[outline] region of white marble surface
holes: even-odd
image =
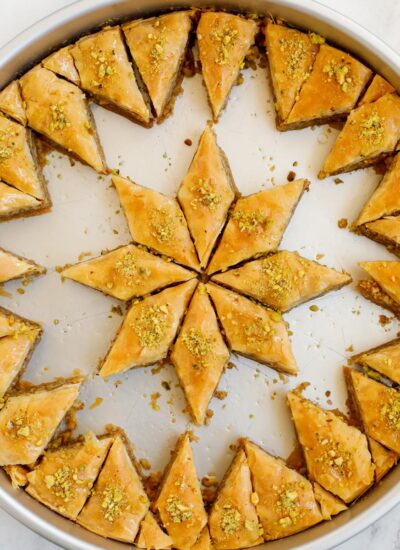
[[[320,3],[327,5],[356,20],[362,25],[383,39],[395,49],[400,52],[400,34],[399,30],[400,12],[400,0],[320,0]],[[29,25],[53,11],[71,3],[71,0],[39,0],[27,2],[27,0],[12,0],[8,2],[1,0],[0,34],[0,46],[6,42]],[[336,550],[363,550],[367,547],[374,549],[381,548],[387,550],[400,550],[400,507],[397,507],[384,517],[362,533],[340,546]],[[0,509],[0,550],[57,550],[57,546],[45,540],[20,524]]]

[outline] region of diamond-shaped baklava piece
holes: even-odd
[[[377,162],[389,154],[393,153],[400,139],[400,97],[393,94],[386,94],[375,102],[362,105],[351,112],[332,149],[329,154],[319,175],[320,178],[354,170],[368,166]]]
[[[206,526],[201,533],[198,539],[195,544],[191,547],[191,550],[212,550],[213,547],[208,526]]]
[[[26,125],[27,121],[26,115],[21,95],[20,87],[18,81],[13,81],[5,88],[0,92],[0,111],[1,111],[23,125]]]
[[[80,77],[80,86],[92,95],[98,103],[147,125],[150,121],[150,111],[136,81],[132,66],[129,60],[120,27],[107,27],[95,34],[84,37],[71,47],[70,51],[73,58]]]
[[[50,384],[33,387],[30,391],[9,396],[0,412],[0,465],[27,464],[34,463],[46,447],[59,425],[79,394],[82,378],[76,378],[59,381]]]
[[[304,84],[298,94],[298,98],[286,120],[285,126],[289,128],[296,128],[308,126],[317,123],[322,123],[335,118],[341,118],[348,114],[354,107],[360,95],[369,81],[372,73],[368,68],[347,53],[326,44],[322,44],[316,57],[309,77],[305,80]]]
[[[395,452],[388,449],[382,445],[372,438],[368,437],[370,451],[375,467],[375,481],[378,482],[389,472],[394,465],[396,465],[399,459],[399,455]]]
[[[375,101],[386,94],[395,92],[395,88],[391,84],[378,74],[376,74],[373,78],[361,100],[360,100],[358,105],[366,104],[367,103],[371,103]]]
[[[43,203],[35,198],[12,187],[0,181],[0,221],[2,221],[15,217],[23,215],[29,212],[39,211],[43,209]]]
[[[298,368],[291,347],[286,324],[279,313],[259,305],[248,299],[214,284],[208,284],[207,289],[210,295],[230,347],[233,351],[267,365],[274,369],[290,374],[297,374]]]
[[[256,299],[269,307],[284,312],[309,300],[315,298],[333,290],[339,289],[351,282],[351,276],[346,273],[340,272],[302,257],[295,252],[281,251],[271,256],[249,262],[240,267],[215,275],[212,280]]]
[[[192,26],[193,11],[179,11],[156,17],[135,20],[122,26],[128,47],[149,95],[155,111],[158,118],[162,117],[168,104],[173,98],[176,88],[180,81],[182,66],[185,60],[189,37]]]
[[[387,386],[368,377],[353,369],[346,369],[346,378],[351,396],[366,434],[380,443],[400,455],[400,393],[396,390]]]
[[[332,411],[324,410],[295,392],[288,392],[288,399],[297,434],[302,447],[309,475],[311,479],[317,482],[324,488],[340,498],[346,503],[353,501],[368,489],[374,480],[374,470],[366,436],[356,428],[348,424],[340,417]]]
[[[356,363],[367,369],[372,369],[377,372],[394,381],[395,383],[400,384],[400,339],[396,339],[380,346],[368,350],[356,355],[351,358],[351,363]]]
[[[166,196],[156,191],[138,185],[127,179],[114,175],[112,181],[117,190],[122,207],[125,213],[133,240],[175,260],[179,263],[199,270],[199,264],[186,222],[177,200]]]
[[[304,191],[308,186],[308,181],[302,179],[284,185],[256,193],[239,199],[236,204],[223,233],[219,244],[208,268],[208,273],[214,273],[260,254],[271,252],[277,249],[287,226]]]
[[[194,156],[188,172],[179,189],[177,197],[185,215],[200,261],[201,267],[206,267],[218,237],[223,228],[230,207],[235,197],[235,187],[229,165],[224,153],[218,146],[215,135],[211,127],[207,126],[200,139],[197,151]]]
[[[141,523],[139,534],[135,543],[138,548],[156,550],[164,550],[170,548],[172,545],[172,538],[162,530],[154,516],[149,510]]]
[[[134,303],[130,308],[101,366],[100,375],[104,377],[123,372],[129,369],[151,365],[165,358],[174,340],[192,294],[197,284],[197,280],[191,280],[185,283],[166,289],[154,295],[148,296],[142,300]]]
[[[331,493],[322,488],[317,482],[313,482],[313,489],[315,498],[319,505],[321,512],[321,514],[324,520],[331,520],[333,516],[338,514],[347,509],[347,506],[341,500]]]
[[[263,530],[259,522],[256,507],[256,496],[253,490],[249,465],[244,449],[239,449],[226,473],[217,493],[216,498],[210,511],[209,520],[210,533],[214,546],[221,549],[234,549],[251,547],[263,542]]]
[[[55,52],[50,55],[42,61],[42,66],[60,76],[65,78],[78,86],[80,85],[80,78],[74,62],[74,59],[71,53],[71,46],[66,46]]]
[[[118,540],[129,543],[133,543],[139,530],[140,523],[147,513],[150,504],[139,475],[134,464],[133,460],[120,436],[116,436],[89,498],[79,515],[77,521],[80,525],[91,531],[104,537]]]
[[[230,90],[237,80],[245,58],[250,48],[254,43],[258,27],[255,21],[246,19],[240,16],[227,13],[209,11],[202,14],[197,27],[197,35],[199,54],[204,82],[206,86],[214,120],[217,121],[227,101]]]
[[[200,485],[197,474],[190,442],[189,434],[187,433],[179,438],[173,455],[170,462],[165,471],[159,494],[154,504],[154,509],[158,514],[173,543],[173,547],[179,549],[191,548],[198,538],[201,532],[207,523],[207,516],[204,506]]]
[[[174,345],[171,355],[171,360],[174,366],[189,405],[193,418],[198,425],[203,423],[208,404],[217,386],[230,354],[221,335],[215,313],[206,289],[201,283],[192,298],[179,335]]]
[[[385,246],[392,253],[400,257],[400,216],[384,218],[366,224],[360,228],[360,231],[367,237]]]
[[[101,173],[106,173],[106,166],[102,149],[97,134],[94,120],[84,93],[75,85],[59,77],[53,72],[41,67],[35,67],[20,79],[23,98],[26,104],[26,111],[29,126],[55,144]]]
[[[112,442],[111,438],[99,439],[92,433],[88,433],[83,441],[51,450],[46,451],[39,464],[27,475],[28,483],[26,490],[31,496],[49,508],[70,519],[75,521],[91,492],[92,487],[97,477]]]
[[[62,277],[68,278],[98,290],[106,294],[122,300],[127,301],[135,297],[143,296],[156,290],[194,278],[195,274],[178,265],[150,253],[143,248],[131,244],[116,249],[101,256],[66,268],[62,272]]]
[[[300,90],[304,82],[310,74],[319,47],[317,42],[324,39],[316,35],[308,35],[295,29],[266,20],[265,33],[268,60],[275,100],[275,105],[277,113],[277,128],[283,126],[298,96]]]
[[[386,308],[393,312],[398,317],[400,317],[400,261],[370,261],[359,263],[360,267],[368,273],[372,278],[372,280],[361,280],[358,284],[358,289],[363,296],[367,299],[382,307]]]
[[[23,277],[39,275],[46,273],[46,268],[38,265],[34,261],[14,254],[1,248],[0,249],[0,283]]]
[[[312,485],[307,479],[296,471],[286,466],[284,461],[271,455],[250,441],[244,440],[244,447],[251,474],[254,491],[253,500],[262,525],[265,540],[276,540],[304,530],[319,522],[323,519],[314,495]]]

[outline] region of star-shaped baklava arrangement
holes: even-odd
[[[285,373],[295,375],[298,369],[291,347],[287,325],[280,314],[306,301],[349,283],[350,276],[301,257],[297,253],[277,250],[285,230],[299,201],[309,184],[306,180],[298,180],[244,197],[240,196],[235,186],[227,158],[218,145],[212,127],[208,125],[203,133],[188,172],[179,189],[175,199],[116,175],[112,179],[127,219],[133,242],[96,258],[65,268],[61,275],[129,303],[127,313],[100,367],[99,376],[107,377],[135,368],[154,364],[169,358],[174,366],[187,399],[193,419],[198,424],[203,423],[209,402],[233,351]]]

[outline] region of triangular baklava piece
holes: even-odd
[[[36,323],[23,318],[8,310],[4,308],[0,307],[0,338],[12,335],[25,333],[30,331],[31,325],[36,325]]]
[[[400,257],[400,216],[384,218],[366,224],[360,228],[360,231],[367,237],[385,246],[392,253]]]
[[[149,510],[141,523],[139,534],[135,543],[138,548],[149,550],[164,550],[170,548],[172,545],[172,538],[162,530],[154,516]]]
[[[280,130],[291,111],[303,84],[310,74],[319,48],[317,40],[324,40],[316,35],[308,35],[296,29],[290,28],[267,20],[265,28],[265,36],[270,73],[273,87],[277,117],[277,126]]]
[[[23,76],[20,80],[23,98],[26,104],[26,110],[29,126],[68,153],[92,167],[98,172],[103,173],[107,170],[102,149],[98,138],[94,120],[84,93],[75,85],[59,77],[47,69],[37,66]]]
[[[174,366],[189,405],[194,421],[199,425],[203,423],[208,404],[217,386],[230,354],[221,335],[215,313],[206,289],[201,283],[192,298],[179,335],[174,345],[171,355],[171,360]]]
[[[395,383],[400,384],[400,338],[356,355],[351,358],[351,363],[357,363],[363,367],[370,368],[377,372],[394,381]]]
[[[244,440],[244,447],[251,474],[252,482],[254,491],[253,500],[263,528],[265,541],[276,540],[304,530],[323,520],[313,492],[312,484],[303,476],[293,469],[287,467],[284,461],[271,455],[250,441]]]
[[[222,150],[218,147],[215,135],[211,127],[207,126],[200,139],[199,145],[191,164],[188,172],[179,189],[177,197],[183,209],[201,264],[203,268],[207,265],[217,239],[224,226],[230,207],[235,197],[235,187],[228,162]]]
[[[105,107],[116,111],[146,125],[150,123],[150,111],[136,81],[135,75],[127,54],[121,29],[117,26],[104,28],[95,34],[84,37],[71,47],[70,52],[73,58],[80,77],[80,86],[92,95],[96,102]]]
[[[174,340],[192,294],[197,284],[197,280],[191,280],[185,283],[166,289],[154,295],[148,296],[132,305],[128,311],[124,320],[101,366],[100,375],[104,377],[123,372],[129,369],[151,365],[165,358]]]
[[[230,288],[252,297],[272,308],[284,312],[311,299],[341,288],[351,282],[351,276],[302,257],[295,252],[282,251],[265,258],[249,262],[240,267],[215,275],[212,280]]]
[[[25,110],[22,99],[21,94],[20,87],[18,81],[13,81],[5,88],[0,92],[0,111],[1,111],[23,125],[26,125],[27,121]]]
[[[127,179],[114,175],[112,181],[117,190],[122,207],[125,213],[133,240],[175,260],[179,263],[199,270],[199,265],[193,243],[190,236],[186,221],[176,199],[168,197],[154,190],[140,186]]]
[[[38,265],[34,261],[14,254],[1,248],[0,249],[0,283],[16,279],[23,277],[39,275],[46,273],[46,268]]]
[[[179,11],[156,17],[135,20],[122,26],[128,47],[149,95],[157,117],[160,119],[173,96],[180,79],[182,66],[185,60],[189,37],[192,26],[193,11]]]
[[[239,449],[226,473],[220,486],[215,500],[210,511],[209,520],[209,525],[212,541],[216,548],[225,549],[236,549],[254,546],[263,542],[263,530],[260,524],[256,508],[256,496],[253,490],[249,465],[244,449]]]
[[[321,512],[321,514],[324,520],[331,520],[333,516],[338,514],[347,509],[347,506],[341,500],[331,493],[322,488],[317,482],[313,482],[313,489],[315,498],[319,505]]]
[[[393,94],[387,94],[374,102],[363,105],[353,110],[348,117],[346,122],[330,152],[319,175],[320,179],[333,175],[354,170],[368,166],[378,162],[389,154],[393,153],[400,139],[400,97]]]
[[[400,393],[396,390],[387,386],[368,377],[353,369],[346,370],[346,378],[351,396],[364,429],[367,435],[398,454],[400,454]]]
[[[288,400],[299,441],[302,447],[309,475],[311,479],[317,482],[324,488],[340,498],[346,503],[350,502],[365,492],[374,481],[374,470],[366,436],[356,428],[348,424],[334,412],[323,409],[293,391],[288,393]]]
[[[197,27],[197,37],[202,73],[213,114],[214,121],[217,121],[227,101],[231,89],[237,79],[245,57],[255,40],[255,36],[258,30],[257,23],[253,20],[246,19],[242,16],[226,13],[209,11],[202,14]]]
[[[375,481],[378,482],[391,470],[394,465],[396,465],[399,459],[399,455],[395,452],[388,449],[382,445],[372,438],[368,436],[369,446],[370,450],[375,467]]]
[[[310,74],[299,92],[298,98],[286,120],[285,126],[289,128],[299,128],[346,116],[353,108],[372,75],[371,70],[347,53],[326,44],[321,44]]]
[[[21,216],[31,212],[39,211],[43,209],[43,203],[35,198],[12,187],[0,181],[0,221],[4,221],[13,217]]]
[[[214,284],[208,284],[207,288],[215,307],[219,319],[221,323],[227,340],[232,350],[277,370],[290,374],[297,374],[298,368],[292,351],[286,324],[279,313],[259,305],[248,299]]]
[[[201,533],[198,539],[195,544],[191,547],[191,550],[212,550],[213,547],[208,526],[206,526]]]
[[[26,490],[31,496],[49,508],[70,519],[75,520],[82,509],[91,492],[92,487],[97,477],[112,442],[111,438],[99,439],[92,433],[88,433],[85,437],[84,441],[47,451],[45,453],[39,464],[27,475],[28,483]]]
[[[360,267],[368,273],[372,278],[372,280],[361,280],[358,284],[358,289],[363,296],[367,299],[382,307],[386,308],[393,312],[398,317],[400,317],[400,261],[370,261],[359,263]]]
[[[154,504],[154,509],[158,514],[173,543],[173,547],[179,549],[191,548],[198,538],[201,532],[207,523],[207,516],[204,505],[191,447],[189,434],[187,433],[179,438],[173,455],[170,462],[165,471],[159,495]]]
[[[277,249],[287,226],[302,195],[308,186],[308,180],[301,179],[284,185],[256,193],[239,199],[236,204],[223,233],[219,244],[208,269],[208,273],[214,273],[260,254],[271,252]]]
[[[80,387],[83,379],[77,378],[62,380],[55,383],[32,387],[30,391],[9,396],[0,412],[0,465],[27,464],[34,463],[46,447],[59,425],[79,394]]]
[[[396,91],[394,87],[391,84],[378,74],[375,74],[365,93],[361,99],[358,105],[360,105],[373,102],[385,95]]]
[[[79,74],[75,66],[74,59],[71,53],[71,46],[66,46],[49,55],[49,56],[42,61],[42,66],[58,75],[63,77],[78,86],[80,85],[80,79]]]
[[[147,513],[150,504],[139,475],[131,457],[121,437],[117,436],[113,443],[92,491],[91,495],[79,515],[77,521],[80,525],[91,531],[104,537],[118,540],[129,543],[133,543],[139,530],[140,523]]]
[[[127,301],[135,297],[139,297],[171,285],[193,279],[196,275],[182,267],[150,253],[143,248],[131,244],[118,248],[99,257],[68,267],[62,271],[62,277],[68,278],[98,290],[106,294],[122,300]]]

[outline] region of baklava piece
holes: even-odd
[[[46,268],[43,267],[37,264],[32,260],[19,256],[0,248],[0,283],[24,277],[40,275],[46,273]]]
[[[126,24],[122,27],[128,47],[148,93],[158,119],[163,118],[177,88],[180,84],[182,73],[182,67],[186,57],[190,33],[192,27],[194,11],[178,11],[172,13],[147,19],[138,19]]]
[[[359,262],[360,267],[370,275],[373,280],[361,280],[358,284],[358,289],[365,298],[382,307],[392,311],[396,317],[400,318],[400,261],[369,261],[369,262]]]
[[[385,246],[388,250],[390,252],[400,257],[400,216],[388,217],[368,223],[361,227],[360,230],[365,236]]]
[[[176,199],[168,197],[156,191],[138,185],[127,179],[114,175],[112,181],[117,190],[122,207],[125,213],[133,240],[175,260],[183,265],[199,270],[199,264],[192,240],[183,214]]]
[[[348,424],[334,412],[323,409],[293,391],[288,393],[288,400],[299,441],[303,450],[309,476],[312,480],[317,482],[326,490],[341,498],[345,503],[349,503],[365,492],[372,484],[374,480],[374,468],[366,437],[363,433],[353,426]]]
[[[39,213],[43,208],[43,203],[37,199],[6,184],[0,180],[0,221],[4,221],[14,217],[25,215],[29,213]]]
[[[70,519],[75,520],[89,497],[93,486],[112,442],[111,438],[99,439],[92,433],[88,433],[83,441],[51,450],[46,451],[40,462],[33,470],[27,474],[28,483],[26,490],[31,496],[49,508]]]
[[[18,81],[13,81],[5,88],[0,92],[0,109],[3,113],[12,118],[21,124],[25,126],[27,124],[27,120],[24,106]]]
[[[332,149],[329,154],[319,175],[320,179],[333,175],[373,165],[394,152],[400,139],[400,97],[393,94],[386,94],[375,102],[362,105],[351,112]]]
[[[230,216],[208,270],[210,274],[220,271],[261,254],[269,253],[276,250],[279,245],[285,230],[304,191],[308,188],[309,181],[302,179],[284,185],[256,193],[239,199],[236,204]]]
[[[153,506],[155,512],[157,512],[165,528],[172,540],[173,547],[179,550],[189,548],[196,542],[200,534],[207,523],[207,516],[204,506],[200,485],[197,474],[190,442],[189,434],[187,433],[179,438],[173,455],[169,464],[166,469],[159,494]]]
[[[100,376],[107,377],[134,368],[146,366],[165,359],[174,340],[191,297],[197,284],[197,280],[193,280],[164,290],[134,303],[130,308],[101,366]]]
[[[381,97],[387,94],[394,93],[395,89],[391,84],[378,74],[375,74],[365,93],[361,99],[358,104],[359,106],[367,103],[371,103],[375,101]]]
[[[250,441],[244,440],[244,448],[251,474],[254,492],[252,498],[263,528],[264,540],[269,541],[276,540],[304,530],[318,523],[323,519],[314,495],[312,484],[303,476],[296,471],[286,466],[284,461],[271,455]]]
[[[194,278],[195,274],[182,267],[150,253],[142,247],[131,244],[116,249],[99,257],[67,267],[62,271],[61,276],[75,281],[100,291],[107,295],[126,301],[160,290],[170,285],[187,281]]]
[[[375,467],[375,480],[377,484],[397,463],[399,459],[399,455],[395,452],[388,449],[382,445],[372,438],[368,437],[369,446],[371,454]]]
[[[198,539],[195,544],[191,547],[191,550],[212,550],[213,547],[208,526],[206,526],[201,533]]]
[[[397,384],[400,384],[400,338],[351,357],[350,362],[358,364],[365,368],[368,372],[368,369],[372,369],[393,381]]]
[[[346,273],[340,272],[302,257],[295,252],[282,251],[265,258],[249,262],[240,267],[213,276],[211,280],[247,295],[276,310],[285,312],[307,301],[343,287],[351,282],[351,276]]]
[[[77,521],[83,527],[101,536],[129,543],[133,543],[139,530],[140,524],[148,511],[150,504],[133,460],[120,436],[116,436],[89,498],[79,515]]]
[[[120,27],[107,27],[95,34],[84,37],[71,47],[70,51],[75,63],[80,79],[80,86],[92,96],[96,102],[105,107],[124,115],[145,125],[150,125],[150,111],[136,81],[132,66],[129,60]]]
[[[216,316],[205,286],[201,282],[192,298],[179,335],[174,345],[171,355],[171,360],[174,366],[189,405],[193,419],[199,425],[203,423],[208,405],[220,379],[230,354],[220,332]]]
[[[253,490],[249,465],[244,449],[239,449],[234,458],[218,490],[216,498],[210,511],[209,520],[210,533],[214,546],[219,549],[239,549],[254,546],[263,542],[263,529],[260,523],[256,508],[257,497]]]
[[[263,306],[259,305],[248,299],[214,284],[208,284],[207,289],[210,295],[231,350],[268,366],[278,371],[294,375],[299,371],[292,351],[286,324],[279,313]]]
[[[235,187],[229,165],[224,153],[217,145],[216,137],[211,127],[207,126],[200,139],[197,151],[194,156],[188,172],[179,189],[177,197],[185,215],[200,261],[200,265],[203,269],[208,263],[217,239],[223,228],[231,205],[235,197]]]
[[[237,80],[245,58],[249,50],[254,43],[258,27],[255,21],[246,19],[242,16],[219,12],[208,11],[202,14],[197,28],[197,35],[199,54],[202,69],[202,73],[213,115],[214,121],[217,121],[226,103],[231,89]]]
[[[79,87],[81,85],[79,74],[76,68],[73,57],[71,53],[71,46],[66,46],[55,52],[50,55],[41,62],[43,67],[68,80]]]
[[[371,70],[347,53],[326,44],[321,44],[309,77],[305,80],[292,109],[285,122],[285,129],[299,128],[322,123],[335,119],[345,118],[355,106],[357,101],[372,75]]]
[[[20,80],[23,98],[26,104],[26,112],[29,126],[42,135],[49,141],[90,166],[100,173],[106,173],[107,170],[103,152],[98,138],[94,120],[84,93],[75,85],[59,77],[47,69],[37,66],[24,75]]]
[[[6,399],[4,406],[0,412],[0,465],[27,465],[35,462],[43,452],[58,427],[78,396],[83,378],[77,378],[67,379],[50,384],[34,386],[29,391],[12,395]]]
[[[149,550],[164,550],[170,548],[172,545],[172,538],[162,530],[154,516],[149,510],[141,523],[139,534],[135,543],[138,548]]]
[[[21,488],[26,486],[28,482],[27,475],[30,470],[23,466],[15,465],[8,466],[2,467],[11,480],[12,486],[15,489]]]
[[[323,519],[327,521],[332,519],[332,517],[346,510],[347,506],[338,498],[331,493],[322,488],[317,482],[313,482],[313,489],[315,498],[319,505]]]

